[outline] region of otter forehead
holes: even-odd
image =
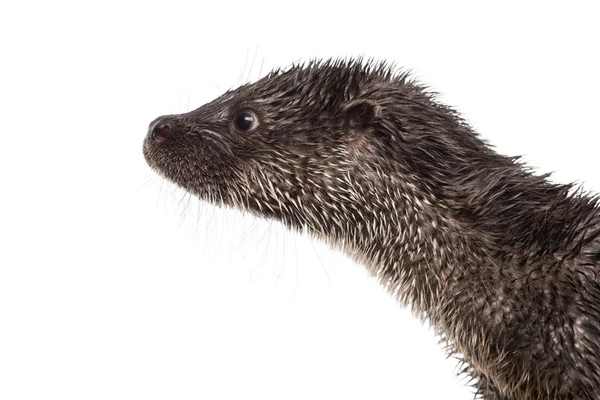
[[[334,111],[345,102],[378,86],[384,86],[393,87],[397,89],[407,84],[407,73],[393,71],[392,66],[385,63],[365,62],[358,60],[345,61],[341,60],[329,60],[325,61],[312,61],[306,64],[294,65],[286,69],[278,69],[273,71],[253,84],[245,85],[233,91],[241,100],[251,100],[261,104],[277,107],[292,107],[296,111],[310,111],[314,113],[321,113]]]

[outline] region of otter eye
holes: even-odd
[[[247,132],[252,130],[256,128],[258,124],[258,119],[256,115],[252,111],[246,110],[241,110],[236,114],[234,121],[234,125],[236,129],[242,132]]]

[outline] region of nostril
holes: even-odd
[[[170,124],[168,119],[164,117],[161,117],[150,124],[147,136],[148,139],[158,141],[156,142],[161,142],[167,139],[172,133],[172,128]]]
[[[165,140],[170,136],[171,132],[171,126],[168,124],[157,124],[152,130],[151,137],[158,142],[161,142]]]

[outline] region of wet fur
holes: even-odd
[[[497,154],[456,112],[436,101],[435,96],[404,73],[394,73],[392,67],[371,62],[330,60],[312,62],[273,72],[255,83],[242,86],[189,113],[164,117],[175,133],[161,144],[148,139],[144,142],[144,156],[153,169],[205,201],[246,210],[316,236],[351,254],[371,271],[391,293],[428,321],[449,344],[450,351],[461,355],[475,381],[479,395],[486,399],[600,399],[600,219],[597,198],[569,185],[556,185],[522,165],[517,158]],[[238,133],[231,122],[239,109],[251,109],[259,116],[259,127],[250,133]]]

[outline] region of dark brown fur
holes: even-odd
[[[451,351],[462,355],[483,399],[600,399],[600,216],[596,198],[568,185],[557,185],[533,173],[516,159],[497,154],[453,110],[436,102],[433,95],[402,73],[395,75],[387,65],[356,61],[315,62],[272,73],[257,82],[240,87],[189,113],[161,118],[152,125],[151,131],[159,124],[168,127],[169,137],[159,143],[150,133],[144,143],[144,156],[155,171],[208,202],[244,209],[258,215],[278,220],[293,229],[305,230],[344,250],[368,267],[401,302],[411,304],[419,316],[427,319],[449,344]],[[240,109],[250,109],[258,116],[259,126],[251,132],[238,132],[231,122]]]

